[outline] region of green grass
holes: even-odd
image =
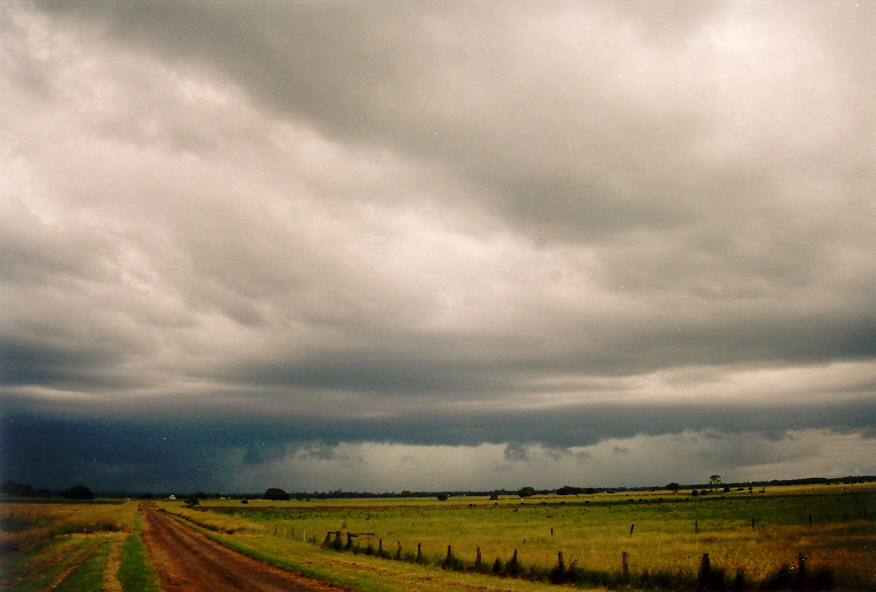
[[[120,532],[131,531],[137,512],[136,503],[18,503],[5,502],[0,505],[0,589],[12,592],[42,592],[57,583],[71,590],[99,590],[103,584],[98,583],[95,588],[88,587],[98,580],[102,582],[110,542],[119,540]]]
[[[120,564],[117,576],[124,592],[160,592],[160,587],[148,553],[140,535],[140,517],[138,516],[134,532],[127,536],[122,546],[120,556]]]
[[[9,592],[38,592],[49,589],[51,585],[59,580],[64,573],[84,560],[96,550],[100,543],[91,537],[74,536],[52,540],[38,548],[8,555],[3,558],[0,571],[0,589]]]
[[[103,579],[111,542],[109,539],[100,544],[72,571],[54,588],[53,592],[71,592],[98,591],[103,589]]]

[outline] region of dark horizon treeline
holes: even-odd
[[[185,493],[168,492],[150,492],[126,490],[109,490],[93,492],[84,484],[77,484],[67,489],[54,491],[45,488],[35,489],[29,484],[6,480],[0,486],[0,496],[7,498],[44,498],[91,499],[95,497],[122,498],[141,498],[146,499],[167,497],[175,493],[180,500],[188,495],[204,499],[208,498],[255,499],[263,498],[265,493],[206,493],[202,491]],[[381,492],[336,490],[332,491],[290,491],[287,497],[299,500],[324,499],[374,498],[432,497],[441,494],[448,496],[482,496],[519,495],[520,490],[497,489],[493,490],[450,490]],[[817,477],[763,481],[720,483],[722,488],[831,484],[856,484],[876,481],[876,475],[829,478]],[[607,492],[615,493],[665,490],[667,486],[610,487],[582,487],[565,485],[555,489],[545,489],[523,488],[531,490],[531,495],[588,495]],[[677,488],[689,490],[710,489],[715,485],[708,483],[696,484],[682,484]]]

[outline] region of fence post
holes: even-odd
[[[629,578],[629,553],[626,551],[622,551],[622,573],[625,580]]]
[[[421,543],[419,541],[417,544],[417,562],[420,562],[422,559]]]
[[[629,531],[630,536],[632,536],[634,532],[635,523],[630,526],[630,533]]]
[[[810,513],[808,517],[809,526],[811,527],[812,525],[812,514]]]
[[[295,528],[293,525],[291,528],[291,533],[290,538],[295,538]]]
[[[698,521],[695,521],[695,534],[698,534]]]
[[[563,553],[562,551],[558,551],[558,570],[559,572],[563,572],[565,570],[564,566]]]
[[[752,517],[751,522],[751,528],[754,529],[755,529],[755,519],[756,518]]]
[[[447,553],[446,557],[445,562],[449,564],[450,560],[451,562],[452,554],[451,545],[447,545]]]
[[[554,534],[554,529],[555,528],[551,527],[550,532],[551,536],[555,535]]]
[[[707,553],[703,553],[699,573],[699,582],[703,585],[707,585],[710,578],[710,571],[711,573],[709,554]]]
[[[475,569],[479,569],[481,566],[482,559],[480,546],[479,548],[479,545],[476,550],[476,552]]]
[[[348,548],[352,547],[352,535],[348,530],[347,535],[347,546]]]
[[[382,539],[379,539],[378,554],[378,556],[382,556],[383,554],[383,548]]]
[[[806,557],[805,553],[798,553],[798,577],[801,581],[805,579],[806,567]]]
[[[402,547],[400,541],[397,541],[397,549],[395,557],[396,560],[400,560],[402,555]]]

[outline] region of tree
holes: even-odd
[[[574,486],[565,485],[562,487],[557,489],[556,493],[561,496],[568,495],[577,495],[583,492],[582,488]]]
[[[8,495],[12,497],[34,497],[34,491],[31,485],[16,482],[11,480],[7,480],[0,484],[0,493]]]
[[[265,499],[281,501],[289,500],[289,494],[282,489],[278,488],[270,488],[265,491],[264,497]]]
[[[721,483],[721,479],[720,475],[716,474],[714,474],[709,477],[713,490],[717,490],[718,487]]]
[[[90,489],[84,485],[79,484],[61,492],[61,496],[68,499],[93,499],[94,495]]]
[[[530,486],[526,486],[519,489],[518,494],[521,498],[529,497],[535,494],[534,488]]]
[[[199,505],[199,500],[198,495],[194,494],[189,496],[185,499],[185,503],[188,507],[192,508],[198,505]]]
[[[665,486],[666,489],[672,491],[674,495],[677,494],[677,493],[680,488],[680,487],[679,483],[675,482],[671,482]]]
[[[437,500],[440,501],[447,501],[448,499],[448,494],[446,493],[441,493],[437,494]]]

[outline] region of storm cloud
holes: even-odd
[[[593,3],[86,3],[20,2],[0,8],[0,275],[0,389],[3,475],[65,488],[78,479],[103,487],[240,488],[270,474],[316,487],[354,457],[392,484],[392,469],[447,457],[447,479],[438,483],[423,469],[407,489],[467,488],[466,479],[528,478],[555,487],[561,471],[584,466],[582,477],[632,484],[685,437],[722,442],[702,464],[672,466],[663,480],[696,481],[720,468],[730,478],[809,476],[814,458],[840,449],[839,460],[816,465],[831,476],[876,470],[872,433],[876,390],[875,215],[873,5],[853,2]],[[351,463],[348,481],[325,486],[381,488]],[[614,449],[626,451],[617,471],[588,472]],[[563,469],[512,473],[538,457]],[[148,485],[136,482],[145,467],[156,474]],[[748,460],[740,465],[723,451],[735,449]]]

